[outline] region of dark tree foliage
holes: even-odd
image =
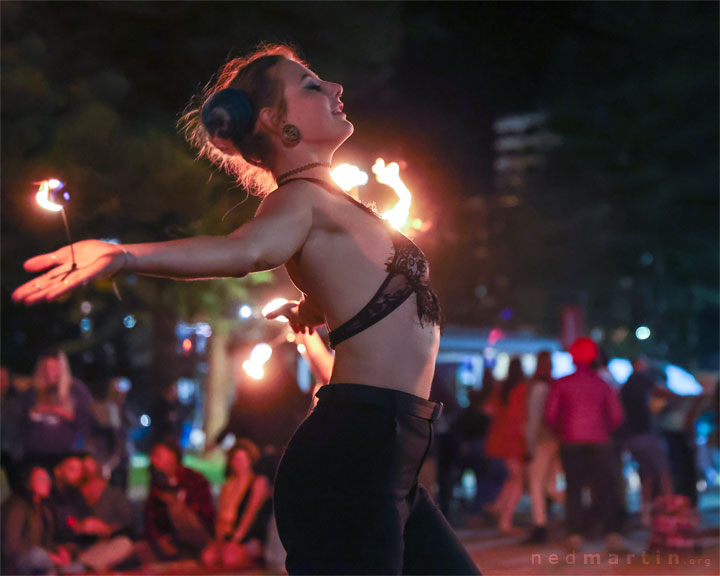
[[[203,2],[2,2],[2,362],[27,371],[37,347],[50,338],[71,341],[78,350],[93,350],[112,340],[121,356],[148,344],[122,328],[122,316],[133,312],[141,325],[154,327],[156,348],[171,338],[174,319],[229,318],[237,301],[289,288],[285,276],[260,277],[260,285],[247,281],[187,283],[129,278],[120,282],[125,301],[117,303],[108,285],[86,289],[62,303],[21,311],[8,302],[8,294],[28,276],[20,269],[23,259],[65,243],[58,215],[41,212],[32,201],[33,182],[53,175],[66,181],[73,195],[68,214],[75,238],[99,237],[138,242],[231,231],[252,216],[258,201],[251,197],[222,221],[222,214],[247,196],[226,177],[194,158],[175,125],[188,100],[230,55],[242,53],[262,40],[295,42],[319,74],[345,85],[344,103],[357,132],[335,159],[369,167],[377,156],[405,162],[404,179],[414,193],[415,213],[435,225],[417,240],[430,256],[434,279],[450,321],[496,324],[504,307],[515,310],[510,326],[528,326],[555,334],[561,304],[584,303],[591,326],[604,326],[608,339],[617,327],[648,323],[660,337],[653,352],[686,361],[717,354],[717,68],[717,3],[661,3]],[[531,180],[518,206],[503,207],[493,187],[493,120],[506,113],[547,110],[552,129],[564,139]],[[80,301],[92,301],[94,328],[90,335],[79,333]],[[372,184],[362,194],[385,210],[394,194]],[[489,294],[479,301],[479,283]]]

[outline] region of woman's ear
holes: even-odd
[[[269,107],[264,107],[259,111],[258,119],[262,127],[271,134],[279,136],[281,134],[282,124],[282,119],[276,109]]]

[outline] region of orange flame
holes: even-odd
[[[382,214],[383,219],[387,220],[395,229],[400,230],[407,224],[412,199],[412,195],[401,179],[399,173],[399,166],[395,161],[387,165],[382,158],[378,158],[372,168],[378,182],[392,187],[399,199],[396,205],[391,209]]]

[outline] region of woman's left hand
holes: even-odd
[[[66,246],[52,253],[43,254],[27,260],[24,264],[25,270],[32,273],[48,270],[45,274],[39,276],[17,288],[12,295],[13,301],[31,305],[39,302],[54,300],[82,285],[94,280],[110,277],[122,270],[127,262],[128,255],[120,246],[96,240],[87,240],[73,244],[72,247]],[[75,265],[73,267],[73,249]]]

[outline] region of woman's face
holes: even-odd
[[[245,450],[240,449],[235,452],[231,461],[231,466],[233,475],[238,476],[243,476],[249,474],[252,468],[251,464],[251,460],[248,454]]]
[[[90,456],[84,457],[82,462],[84,474],[86,478],[92,478],[101,475],[101,468],[99,463],[94,458]]]
[[[29,487],[31,492],[43,499],[48,498],[51,491],[51,479],[48,472],[45,469],[37,467],[32,470],[29,481]]]
[[[62,461],[60,467],[61,479],[67,484],[77,487],[79,487],[85,479],[83,463],[81,459],[73,456],[74,457],[69,457]]]
[[[299,63],[284,59],[272,72],[284,83],[284,94],[287,110],[282,124],[289,123],[298,127],[303,142],[307,144],[329,145],[336,149],[353,133],[353,126],[346,118],[340,98],[343,92],[342,86],[335,83],[322,81],[315,73]]]

